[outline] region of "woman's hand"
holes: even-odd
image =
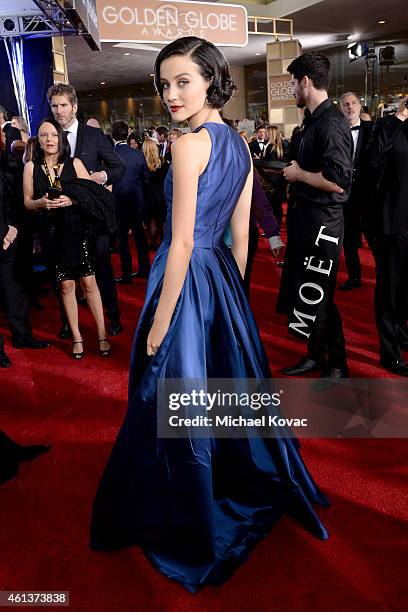
[[[147,343],[147,355],[151,356],[155,355],[160,347],[163,340],[167,333],[169,327],[169,323],[165,323],[154,320],[148,336]]]
[[[64,207],[73,205],[73,203],[72,201],[69,197],[65,195],[61,195],[58,199],[59,205]]]
[[[9,228],[8,232],[4,238],[3,241],[3,250],[7,250],[14,241],[16,237],[18,232],[16,228],[13,226],[8,226]]]
[[[40,203],[39,208],[42,208],[46,210],[56,209],[60,207],[59,199],[51,200],[47,197],[47,193],[46,195],[42,197],[39,201]]]

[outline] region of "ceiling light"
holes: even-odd
[[[105,85],[107,83],[105,82],[100,82],[101,85]]]
[[[382,20],[378,21],[378,24],[384,24],[387,22],[385,20]]]
[[[261,54],[262,53],[258,52],[254,54],[257,56],[260,56]]]
[[[154,77],[154,73],[150,73],[149,75],[150,77]]]
[[[127,52],[122,55],[126,56],[129,56],[130,54],[131,53]]]

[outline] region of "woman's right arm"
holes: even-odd
[[[35,200],[34,197],[33,172],[34,166],[32,161],[30,161],[25,164],[24,171],[23,179],[24,199],[24,204],[26,209],[30,211],[35,211],[41,209],[46,208],[46,204],[48,199],[44,197]]]

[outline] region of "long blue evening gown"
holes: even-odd
[[[207,167],[199,179],[193,252],[183,287],[167,334],[154,358],[146,356],[146,342],[160,295],[171,237],[172,171],[168,172],[165,186],[168,214],[165,237],[151,268],[146,299],[136,332],[130,370],[128,411],[103,474],[94,503],[91,530],[91,548],[96,549],[113,549],[137,544],[160,571],[193,592],[206,583],[219,584],[226,580],[282,514],[288,513],[298,520],[318,538],[327,539],[327,532],[312,507],[313,501],[328,506],[328,500],[318,489],[303,463],[295,439],[157,439],[157,378],[271,378],[271,371],[243,287],[238,268],[230,251],[223,242],[223,234],[230,220],[250,170],[249,151],[237,132],[223,124],[209,122],[197,129],[207,128],[212,142],[212,150]]]

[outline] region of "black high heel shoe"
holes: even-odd
[[[84,352],[82,349],[82,352],[76,353],[73,350],[72,353],[72,358],[76,360],[79,360],[83,358],[84,356]],[[75,344],[82,344],[83,346],[83,341],[75,341],[71,344],[73,348]]]
[[[99,343],[106,342],[108,342],[109,344],[109,348],[107,349],[102,349],[99,347],[98,351],[101,357],[106,357],[110,356],[111,352],[111,347],[109,341],[107,338],[103,338],[98,340]]]

